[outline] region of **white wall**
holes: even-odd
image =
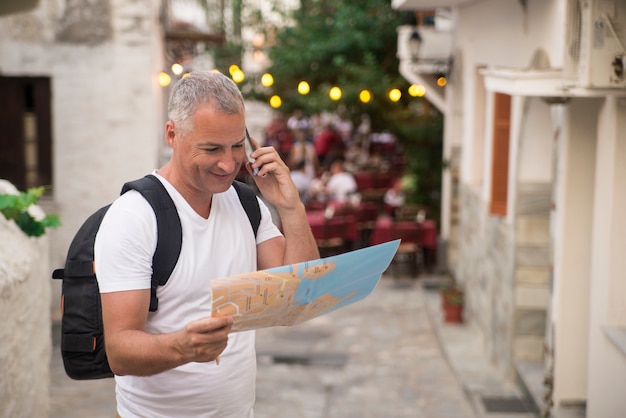
[[[47,236],[36,238],[28,238],[13,221],[6,220],[4,216],[0,215],[0,284],[0,367],[2,374],[0,381],[0,415],[4,417],[47,417],[49,408],[49,365],[51,353],[50,312],[47,305],[50,298],[49,264],[47,255],[49,248],[49,240]],[[0,194],[17,194],[15,187],[5,180],[0,180]]]
[[[562,401],[582,400],[586,398],[587,365],[586,361],[588,349],[589,292],[591,284],[591,245],[594,183],[596,166],[596,148],[597,116],[601,100],[573,99],[565,108],[565,116],[561,123],[562,136],[558,138],[558,166],[556,184],[554,254],[554,279],[552,305],[554,336],[554,382],[554,397],[557,405]]]
[[[158,166],[160,146],[163,142],[163,92],[155,77],[162,68],[162,35],[158,18],[160,1],[138,0],[132,2],[114,1],[104,3],[80,2],[70,9],[67,2],[40,1],[37,9],[32,12],[0,17],[0,73],[10,76],[46,76],[51,78],[52,104],[53,175],[54,209],[64,226],[51,232],[52,242],[51,260],[54,267],[62,267],[70,240],[80,225],[90,213],[116,197],[125,181],[138,178]],[[78,21],[69,29],[62,24],[77,13],[77,7],[101,7],[102,16],[94,16],[93,28]],[[60,289],[57,284],[53,292],[53,306],[57,308]]]
[[[624,288],[624,240],[626,236],[626,226],[624,219],[626,172],[624,165],[626,158],[626,107],[623,99],[608,98],[600,111],[598,135],[597,163],[595,172],[594,225],[592,240],[592,259],[590,295],[591,312],[589,324],[589,368],[587,412],[589,417],[622,417],[626,402],[623,391],[626,384],[626,349],[622,344],[622,351],[618,350],[617,346],[607,338],[606,329],[620,327],[622,335],[626,335],[624,331],[625,323],[624,317],[619,315],[626,306]]]
[[[463,66],[454,70],[462,70],[462,81],[465,91],[463,98],[463,119],[462,142],[463,146],[461,182],[477,185],[476,179],[483,188],[483,197],[488,198],[490,183],[490,154],[488,142],[481,144],[482,138],[473,137],[478,132],[482,132],[489,139],[491,128],[488,123],[477,131],[475,127],[485,119],[485,114],[490,115],[490,97],[482,98],[484,87],[476,84],[482,80],[477,71],[480,66],[526,68],[530,66],[535,54],[541,50],[548,56],[551,66],[558,67],[563,63],[563,39],[566,1],[531,1],[525,10],[518,0],[491,0],[465,6],[458,12],[456,48],[463,52]],[[521,178],[530,180],[534,177],[544,180],[550,176],[550,162],[523,158],[519,167]],[[544,126],[535,127],[531,124],[527,124],[523,127],[524,147],[542,148],[541,138],[532,139],[533,129],[540,131],[545,130]],[[476,175],[475,153],[472,152],[473,147],[483,148],[486,153],[484,159],[483,176]],[[542,119],[542,123],[549,124],[549,117],[531,114],[526,116]],[[550,158],[550,154],[542,153],[539,158]],[[540,112],[537,108],[525,106],[533,112]],[[502,42],[502,37],[506,37],[506,42]],[[480,108],[477,103],[487,107]],[[456,101],[456,97],[448,100]]]
[[[549,105],[543,102],[538,98],[526,98],[523,104],[521,111],[524,122],[520,132],[520,139],[517,160],[518,165],[517,172],[518,181],[525,182],[535,182],[544,183],[552,181],[553,169],[553,151],[554,137],[548,134],[551,130],[551,115]]]
[[[523,68],[528,66],[536,50],[540,48],[547,53],[552,67],[561,67],[563,60],[563,47],[560,33],[564,33],[565,9],[565,0],[531,0],[525,9],[519,0],[488,0],[462,7],[458,15],[458,24],[457,47],[463,51],[466,79],[473,76],[473,69],[477,64],[486,63],[492,66]],[[505,36],[506,42],[501,41]]]

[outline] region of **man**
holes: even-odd
[[[230,317],[211,318],[210,279],[224,277],[319,258],[319,253],[307,221],[305,210],[286,165],[272,147],[258,148],[252,155],[256,162],[245,164],[249,174],[254,167],[261,169],[254,179],[263,197],[278,210],[284,235],[272,224],[269,210],[260,200],[262,218],[256,239],[232,183],[245,161],[245,118],[243,98],[236,85],[224,75],[212,72],[199,72],[182,79],[173,88],[168,107],[169,119],[165,126],[166,141],[173,151],[170,161],[154,173],[163,183],[174,201],[181,220],[183,241],[178,263],[166,285],[158,288],[159,305],[157,311],[149,314],[151,263],[157,239],[155,214],[145,199],[136,191],[129,191],[117,199],[106,214],[96,238],[95,261],[101,294],[106,346],[109,363],[116,376],[117,413],[121,417],[251,417],[255,394],[256,362],[253,331],[228,334],[234,320]]]

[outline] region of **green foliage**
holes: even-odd
[[[424,205],[434,209],[439,207],[441,184],[442,154],[443,116],[438,115],[419,118],[414,118],[411,122],[399,123],[398,128],[406,156],[406,165],[405,172],[411,179],[405,190],[406,203]]]
[[[452,306],[456,306],[463,305],[464,301],[464,292],[460,285],[453,281],[450,281],[441,286],[440,290],[442,301],[445,305]]]
[[[247,14],[249,19],[245,24],[265,34],[271,45],[265,49],[272,63],[267,71],[273,75],[275,82],[271,88],[260,87],[252,81],[241,88],[246,97],[266,101],[274,94],[280,95],[283,104],[280,111],[289,116],[295,108],[301,108],[308,115],[323,111],[333,112],[339,110],[357,126],[363,113],[369,114],[373,132],[389,132],[397,137],[404,148],[406,159],[406,173],[411,179],[411,188],[405,191],[407,203],[425,205],[431,208],[430,214],[437,217],[439,213],[442,163],[443,118],[425,99],[410,97],[407,92],[409,84],[399,73],[397,56],[397,27],[404,23],[405,15],[392,9],[390,0],[335,0],[301,0],[299,9],[283,13],[282,26],[272,27],[259,10]],[[341,100],[335,103],[327,95],[332,85],[340,86],[343,93]],[[304,96],[297,93],[297,84],[304,79],[311,85],[311,92]],[[399,88],[403,94],[399,102],[393,102],[387,98],[390,88]],[[372,92],[373,100],[365,105],[359,99],[359,93],[363,88]],[[280,4],[274,2],[274,13],[279,10]]]
[[[356,120],[363,112],[370,115],[373,129],[380,131],[388,127],[387,113],[402,107],[407,103],[393,103],[386,99],[388,88],[395,87],[406,90],[408,83],[398,72],[398,61],[395,56],[397,39],[396,28],[401,22],[401,16],[391,8],[389,0],[334,1],[311,0],[301,2],[301,8],[287,15],[286,21],[293,24],[274,28],[273,44],[266,50],[272,63],[268,70],[274,77],[275,83],[268,95],[279,94],[283,101],[282,111],[288,114],[295,108],[301,108],[308,114],[323,111],[334,111],[339,104],[345,107],[348,115]],[[340,102],[333,102],[328,96],[328,89],[335,84],[342,88],[343,96]],[[311,92],[305,96],[297,94],[296,87],[300,80],[305,80],[311,85]],[[370,89],[375,99],[370,103],[364,104],[359,101],[358,94],[363,89]]]
[[[0,212],[9,220],[14,220],[21,230],[29,236],[33,236],[37,237],[42,235],[46,232],[46,228],[60,226],[61,224],[57,216],[52,214],[46,216],[42,219],[37,220],[28,212],[28,208],[32,205],[36,204],[39,197],[43,195],[44,191],[44,187],[30,188],[27,192],[22,192],[16,195],[8,194],[0,194]]]

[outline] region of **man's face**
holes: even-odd
[[[193,117],[193,128],[191,132],[182,136],[178,133],[172,144],[174,151],[174,157],[179,170],[180,179],[192,193],[220,193],[226,191],[233,182],[246,158],[244,145],[245,133],[245,119],[243,115],[229,115],[215,110],[209,105],[204,105],[197,110]]]

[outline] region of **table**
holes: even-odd
[[[435,220],[426,220],[420,223],[409,221],[395,221],[390,217],[382,216],[378,218],[370,239],[370,245],[374,245],[390,241],[399,238],[406,242],[412,242],[416,243],[421,247],[427,249],[435,249],[437,244],[437,234]]]
[[[402,240],[390,267],[393,274],[397,276],[399,271],[405,271],[407,267],[409,276],[414,277],[417,275],[419,267],[431,268],[437,244],[437,236],[436,225],[433,220],[426,220],[420,223],[413,221],[396,221],[392,218],[388,216],[380,216],[377,221],[371,236],[370,245],[375,245],[397,239]]]
[[[358,237],[357,223],[353,214],[349,214],[335,215],[327,219],[323,210],[314,210],[310,211],[307,211],[307,218],[313,234],[316,239],[342,238],[346,241],[354,242]]]

